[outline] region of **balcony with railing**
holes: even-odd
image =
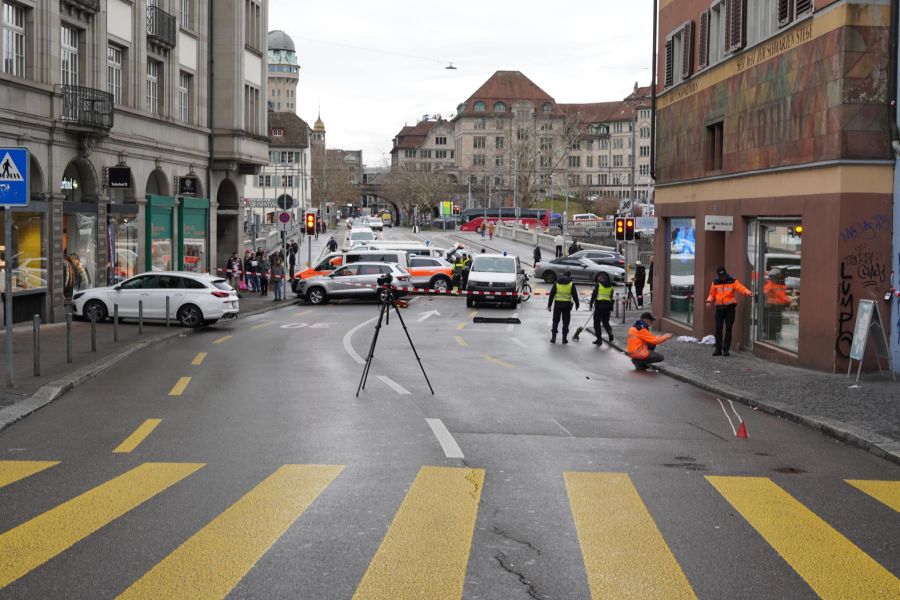
[[[61,120],[65,123],[78,127],[99,130],[111,130],[114,120],[114,100],[113,95],[97,89],[68,85],[64,85],[62,89],[62,115]]]
[[[147,6],[147,28],[148,42],[169,49],[173,49],[176,45],[176,17],[153,5]]]
[[[67,5],[76,9],[93,14],[99,13],[100,9],[100,0],[63,0],[63,4]]]

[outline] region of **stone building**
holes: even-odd
[[[26,147],[30,153],[30,206],[13,210],[14,235],[5,254],[4,267],[12,268],[16,319],[40,314],[48,321],[61,320],[70,297],[79,290],[118,281],[144,270],[179,269],[208,272],[239,246],[239,199],[243,194],[243,174],[253,172],[266,162],[264,74],[266,0],[224,0],[211,3],[186,0],[64,0],[49,2],[20,0],[3,2],[0,83],[0,147]]]
[[[661,228],[656,239],[655,305],[666,331],[701,336],[713,332],[714,312],[703,305],[717,267],[722,265],[753,289],[752,299],[740,299],[735,327],[736,343],[772,360],[830,371],[845,371],[860,300],[873,300],[885,319],[889,304],[883,299],[890,287],[892,199],[891,104],[889,45],[892,17],[890,4],[847,0],[776,2],[726,0],[703,6],[687,0],[660,2],[656,145],[656,210]]]
[[[293,40],[282,30],[269,31],[268,38],[268,77],[267,82],[269,111],[296,113],[300,69]]]

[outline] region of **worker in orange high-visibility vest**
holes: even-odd
[[[663,361],[664,357],[654,350],[657,346],[669,340],[672,336],[668,333],[660,336],[654,336],[650,331],[650,326],[655,320],[652,314],[645,311],[629,330],[628,335],[626,354],[630,357],[636,369],[645,371],[649,365]]]
[[[707,307],[715,306],[715,350],[712,356],[728,356],[732,339],[732,333],[736,312],[736,306],[735,291],[748,297],[752,295],[751,291],[728,273],[724,266],[717,268],[717,277],[711,285],[710,292],[706,302]]]

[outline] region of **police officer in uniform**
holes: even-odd
[[[593,320],[596,339],[593,343],[596,345],[602,345],[601,327],[607,332],[609,341],[613,341],[613,332],[610,323],[610,318],[613,308],[613,287],[608,273],[602,272],[595,277],[597,282],[592,292],[590,303],[590,307],[593,311]]]
[[[706,301],[706,307],[715,306],[715,350],[712,356],[729,356],[732,337],[732,330],[735,319],[737,303],[735,297],[735,291],[748,297],[752,295],[751,291],[728,273],[724,266],[717,268],[717,276],[711,285],[709,295]]]
[[[578,311],[579,303],[578,295],[569,271],[565,271],[562,277],[558,279],[551,289],[549,296],[547,311],[553,311],[551,343],[556,343],[559,322],[562,318],[562,344],[568,344],[567,338],[573,305]]]

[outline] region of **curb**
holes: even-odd
[[[797,423],[868,452],[896,464],[900,464],[900,442],[865,430],[851,430],[848,425],[838,421],[829,421],[800,414],[794,411],[789,407],[780,403],[763,401],[720,386],[703,381],[677,368],[658,364],[653,367],[668,376],[703,390],[759,410],[765,413]],[[624,354],[624,349],[617,341],[605,342]]]
[[[101,374],[129,356],[147,347],[161,343],[182,335],[189,335],[196,330],[176,329],[170,332],[161,334],[153,338],[136,342],[116,354],[104,358],[94,363],[81,368],[41,387],[24,400],[0,410],[0,431],[38,411],[89,380]],[[297,301],[279,305],[262,308],[239,315],[237,320],[287,307],[296,305]]]

